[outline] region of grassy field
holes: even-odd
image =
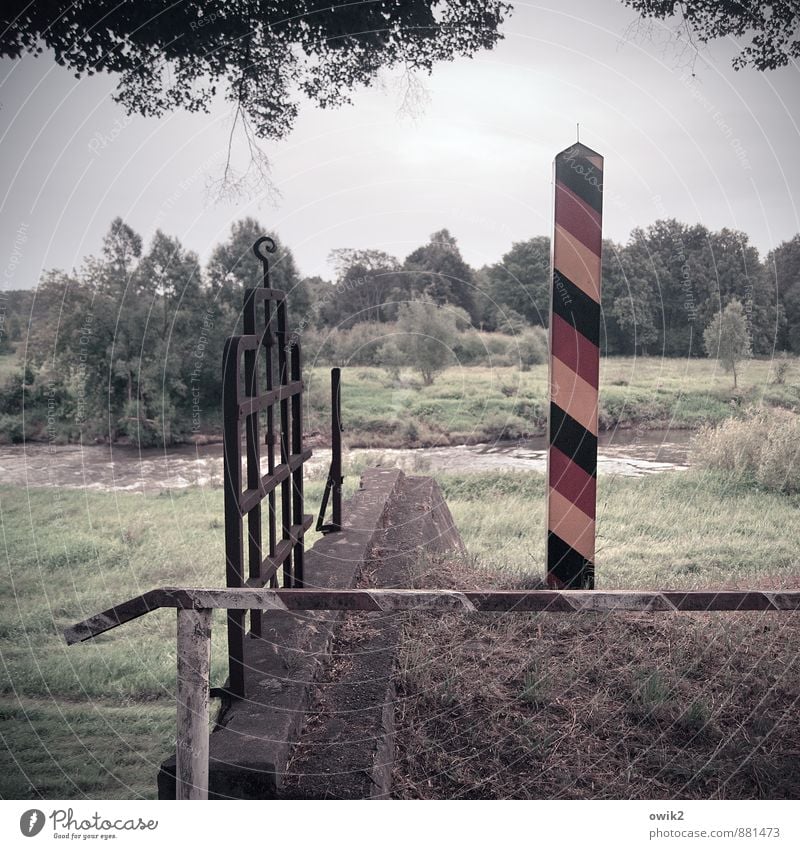
[[[343,371],[342,403],[346,443],[352,447],[411,447],[486,442],[502,438],[511,439],[544,433],[546,422],[547,366],[541,365],[524,372],[512,367],[447,369],[427,388],[411,371],[402,371],[400,380],[393,380],[380,368],[354,367]],[[738,389],[734,392],[731,379],[714,361],[652,358],[605,358],[601,364],[600,428],[694,428],[738,414],[751,403],[793,408],[800,408],[800,361],[792,359],[783,384],[774,384],[774,362],[753,359],[743,365]],[[307,375],[309,409],[306,427],[328,434],[329,370],[312,368]]]
[[[351,447],[397,448],[489,442],[543,434],[546,426],[547,365],[538,365],[525,372],[512,366],[447,368],[431,386],[424,386],[419,376],[406,368],[397,379],[381,368],[353,366],[343,370],[342,404],[346,443]],[[750,360],[741,365],[738,389],[734,391],[731,379],[714,360],[684,359],[614,357],[601,359],[600,428],[694,428],[735,416],[753,404],[800,409],[800,359],[791,357],[782,384],[775,383],[776,361]],[[329,435],[330,387],[329,368],[306,368],[306,431],[318,431],[323,442]],[[27,438],[43,438],[47,410],[27,409]],[[16,366],[13,355],[0,355],[0,386]],[[205,424],[219,436],[220,424],[211,411]],[[16,417],[7,417],[18,432],[17,439],[22,438]],[[0,440],[10,441],[10,431],[0,434]]]
[[[3,579],[0,583],[0,656],[3,666],[0,688],[0,797],[153,797],[157,767],[174,742],[175,621],[173,611],[158,611],[89,643],[68,649],[59,631],[68,624],[153,587],[167,585],[218,586],[224,584],[223,498],[221,490],[180,489],[161,496],[113,495],[72,490],[0,487],[0,515],[4,544]],[[223,612],[218,612],[214,624],[212,679],[221,684],[226,673]],[[323,481],[310,481],[305,488],[309,506],[319,504]]]
[[[0,734],[5,747],[0,756],[0,797],[153,797],[158,764],[172,748],[174,731],[174,614],[160,610],[89,643],[68,648],[60,638],[60,628],[122,599],[163,584],[220,585],[223,572],[222,494],[217,490],[185,489],[155,497],[126,494],[108,495],[73,490],[0,488],[5,575],[0,590],[0,654],[5,672],[0,683]],[[641,478],[600,478],[598,586],[629,588],[724,586],[793,586],[800,573],[800,527],[797,500],[744,488],[715,473],[693,471]],[[543,478],[537,475],[498,474],[475,477],[444,475],[440,480],[473,560],[461,578],[472,580],[473,571],[486,584],[519,586],[540,573],[543,551]],[[216,621],[211,676],[219,684],[225,675],[224,641],[221,614]],[[318,504],[323,482],[307,484],[308,504]]]

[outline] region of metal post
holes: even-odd
[[[209,761],[209,682],[212,609],[178,608],[177,613],[177,735],[176,758],[176,799],[181,800],[208,799]]]
[[[259,429],[259,413],[256,409],[245,417],[245,425],[247,464],[247,489],[258,489],[261,480]],[[259,579],[263,557],[262,544],[262,523],[261,506],[260,501],[250,509],[247,515],[248,547],[248,572],[251,579]],[[246,349],[244,354],[245,397],[250,398],[258,397],[258,359],[262,351],[258,349]],[[245,298],[243,323],[245,335],[256,335],[257,330],[255,290],[250,290]],[[262,635],[262,616],[260,610],[252,610],[250,614],[251,632],[258,637]],[[265,258],[262,263],[267,264]]]
[[[324,534],[341,531],[342,527],[341,502],[343,481],[341,439],[342,428],[340,383],[341,373],[340,368],[332,368],[331,373],[331,462],[316,525],[316,530]],[[331,492],[333,497],[333,515],[331,523],[325,525],[324,521]]]
[[[286,305],[284,301],[278,301],[276,309],[279,385],[284,388],[289,384],[291,376],[288,352],[288,323]],[[280,401],[280,455],[282,465],[290,462],[291,442],[290,403],[288,397],[282,397]],[[292,513],[292,479],[288,475],[281,483],[282,539],[287,540],[291,537]],[[283,563],[283,584],[287,589],[294,586],[291,554]]]
[[[593,589],[594,581],[599,368],[603,157],[579,142],[558,154],[555,160],[555,200],[550,323],[550,388],[548,460],[547,581],[552,588]]]
[[[291,453],[296,456],[302,454],[302,436],[303,432],[302,415],[302,397],[299,392],[291,397]],[[292,513],[294,526],[302,529],[304,520],[303,468],[301,464],[292,474]],[[294,546],[293,564],[294,568],[294,579],[293,586],[299,588],[304,587],[304,540],[300,534]],[[290,354],[290,373],[292,382],[299,382],[301,378],[301,352],[299,340],[295,339],[291,345]]]
[[[236,337],[226,340],[223,357],[223,387],[224,431],[223,449],[226,570],[226,584],[230,587],[244,587],[243,562],[243,521],[239,504],[242,478],[241,463],[241,427],[238,413],[239,401],[239,355]],[[242,611],[232,611],[227,612],[227,623],[229,654],[229,691],[233,696],[244,697],[244,643],[246,614]]]
[[[332,402],[331,435],[332,453],[331,464],[332,492],[332,508],[333,512],[332,523],[335,530],[342,530],[342,485],[343,481],[342,470],[342,442],[341,438],[342,430],[341,407],[341,369],[336,367],[331,370],[331,396]]]

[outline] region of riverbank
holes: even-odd
[[[0,755],[0,796],[7,798],[153,797],[155,768],[174,743],[174,615],[162,610],[129,624],[98,640],[67,648],[59,629],[113,603],[157,585],[220,585],[224,574],[222,490],[194,487],[152,495],[1,486],[0,501],[7,550],[0,599],[0,647],[7,674],[0,688],[0,731],[9,748]],[[759,492],[720,474],[692,470],[643,478],[601,476],[599,484],[598,588],[685,588],[741,586],[790,587],[800,575],[800,525],[796,521],[799,499]],[[535,473],[437,475],[472,559],[452,580],[473,581],[476,573],[485,586],[524,586],[542,575],[544,530],[544,477]],[[224,616],[216,617],[211,679],[220,683],[225,673]],[[610,641],[593,688],[599,691],[626,673],[616,662]],[[322,477],[305,484],[309,513],[320,502]],[[789,642],[771,641],[769,654],[780,664],[782,650],[796,655]],[[428,574],[441,581],[440,564],[419,563],[419,580]],[[650,636],[644,629],[638,650],[644,659]],[[348,488],[358,485],[352,468],[346,478]],[[642,684],[634,675],[630,686]]]
[[[344,366],[342,376],[342,408],[345,442],[349,448],[396,449],[482,444],[534,438],[546,432],[548,366],[538,364],[525,371],[510,366],[450,368],[438,376],[432,386],[424,386],[418,376],[407,368],[392,376],[384,368]],[[734,391],[731,379],[714,360],[612,357],[601,359],[599,427],[601,432],[694,429],[735,417],[752,405],[800,409],[800,360],[791,357],[781,383],[776,383],[776,360],[747,360],[740,368],[739,387]],[[24,428],[20,416],[0,415],[0,442],[33,441],[63,443],[78,433],[57,407],[53,410],[26,408]],[[328,368],[306,367],[305,426],[309,445],[328,445],[330,429],[330,380]],[[176,442],[206,444],[221,438],[220,411],[204,409],[200,433],[174,431]],[[103,435],[86,426],[83,442],[88,445]]]
[[[378,368],[345,368],[342,379],[342,406],[346,443],[353,448],[410,448],[490,443],[500,440],[519,440],[544,435],[546,426],[548,373],[546,364],[523,371],[509,367],[448,369],[429,387],[422,386],[411,372],[402,371],[398,380]],[[793,358],[782,384],[774,383],[775,361],[749,360],[743,365],[737,390],[715,361],[612,357],[601,360],[599,425],[602,433],[617,430],[694,429],[740,415],[748,406],[760,404],[791,409],[800,408],[800,364]],[[325,436],[329,429],[328,369],[311,369],[307,371],[308,405],[305,425]]]

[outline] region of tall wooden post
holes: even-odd
[[[182,609],[177,610],[177,702],[176,799],[181,800],[208,799],[209,761],[209,692],[210,646],[212,609]]]
[[[601,274],[603,157],[579,142],[555,156],[555,197],[550,324],[550,381],[547,531],[547,582],[551,588],[594,589],[594,580]]]

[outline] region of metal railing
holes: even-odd
[[[206,799],[208,795],[209,765],[209,680],[212,610],[223,609],[237,613],[271,610],[293,611],[316,610],[450,612],[473,613],[483,612],[506,613],[577,613],[753,611],[800,611],[800,591],[670,591],[662,592],[574,590],[500,591],[407,590],[346,590],[231,588],[224,589],[160,588],[138,596],[66,629],[64,633],[68,645],[87,640],[158,608],[177,608],[177,688],[176,799]]]

